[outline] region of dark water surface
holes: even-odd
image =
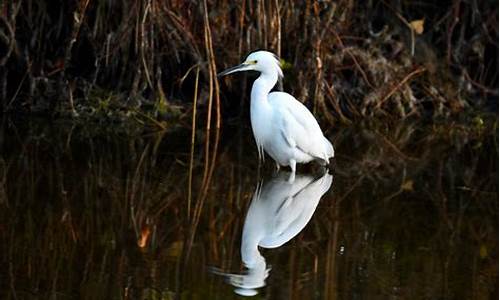
[[[498,296],[498,139],[496,122],[445,125],[413,123],[390,125],[369,123],[327,132],[336,149],[335,167],[328,175],[316,166],[300,166],[295,182],[289,184],[287,172],[275,173],[270,159],[258,168],[256,148],[247,125],[225,126],[216,148],[213,135],[207,152],[201,130],[197,136],[190,173],[190,129],[173,130],[165,133],[135,133],[105,125],[76,125],[70,123],[3,119],[0,128],[0,299],[231,299],[256,294],[255,299],[490,299]]]

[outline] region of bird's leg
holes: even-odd
[[[290,159],[290,167],[292,171],[288,180],[289,183],[293,183],[295,179],[296,165],[296,161],[292,159],[291,161]]]
[[[292,171],[292,173],[294,173],[295,175],[296,169],[296,161],[293,159],[291,159],[289,163],[290,163],[290,167]]]
[[[334,169],[333,158],[331,159],[329,159],[326,167],[328,173],[328,171],[333,171]]]
[[[277,161],[276,163],[276,172],[279,172],[280,170],[280,165]]]

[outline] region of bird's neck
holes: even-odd
[[[264,258],[258,250],[258,248],[257,244],[251,249],[242,249],[241,256],[242,254],[242,260],[246,267],[250,269],[261,269],[265,270],[266,266],[265,258]]]
[[[254,100],[260,101],[267,101],[267,96],[271,90],[276,84],[278,80],[278,74],[275,72],[270,72],[268,73],[262,73],[254,82],[252,87],[251,98],[253,102]]]

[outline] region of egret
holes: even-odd
[[[320,177],[315,177],[308,175],[297,175],[296,180],[292,183],[287,182],[286,177],[290,177],[284,172],[280,172],[277,177],[258,185],[254,194],[246,215],[242,233],[241,256],[245,266],[250,267],[257,265],[263,258],[259,251],[258,246],[265,248],[278,248],[290,240],[303,230],[312,217],[321,198],[330,188],[334,177],[327,172]]]
[[[241,71],[260,71],[260,76],[254,81],[251,92],[251,99],[250,110],[252,131],[258,148],[259,160],[264,160],[264,151],[274,159],[278,171],[281,166],[289,166],[292,170],[290,181],[295,179],[296,163],[305,163],[315,160],[324,166],[329,164],[329,159],[334,156],[334,150],[330,141],[325,138],[319,125],[312,113],[300,102],[291,95],[284,92],[270,92],[277,82],[283,75],[278,57],[273,53],[266,51],[257,51],[248,55],[245,61],[239,65],[229,68],[218,74],[218,77]]]
[[[266,285],[266,280],[271,270],[258,248],[276,248],[282,246],[300,233],[306,226],[311,219],[317,207],[322,196],[330,189],[334,177],[327,173],[318,178],[307,175],[298,175],[293,183],[287,182],[288,173],[282,172],[272,179],[258,184],[247,212],[244,223],[241,240],[241,257],[246,270],[240,274],[225,272],[216,268],[210,268],[211,272],[225,277],[228,282],[235,287],[235,292],[240,295],[249,296],[257,295],[257,289]]]

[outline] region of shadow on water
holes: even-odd
[[[181,130],[159,133],[134,133],[95,126],[29,121],[15,122],[3,119],[0,129],[0,296],[6,299],[42,298],[131,299],[230,299],[240,297],[224,279],[233,275],[243,282],[254,274],[259,297],[273,299],[293,298],[388,299],[488,299],[498,294],[498,126],[496,121],[477,124],[424,124],[411,122],[395,125],[365,123],[330,133],[336,147],[335,165],[331,177],[312,176],[307,166],[302,166],[293,185],[283,182],[284,173],[273,175],[273,164],[256,167],[257,155],[249,129],[245,127],[223,130],[210,184],[204,188],[205,159],[203,137],[196,140],[190,186],[190,132]],[[192,212],[188,213],[188,195],[192,195]],[[254,187],[266,177],[256,194]],[[228,276],[213,275],[211,269]],[[334,187],[328,190],[333,177]]]

